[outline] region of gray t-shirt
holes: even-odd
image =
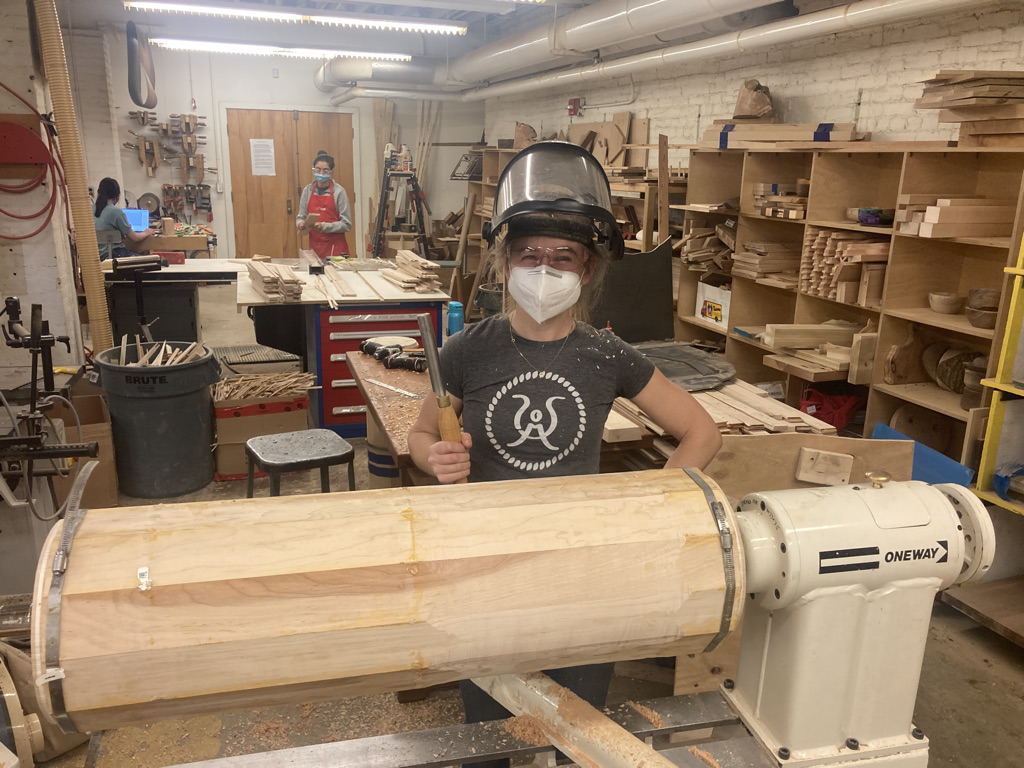
[[[123,210],[112,204],[108,204],[98,217],[94,217],[94,227],[97,232],[108,231],[118,231],[121,235],[121,244],[123,245],[125,235],[133,230]],[[112,245],[108,243],[99,243],[100,260],[104,260],[110,257]]]
[[[516,336],[514,344],[508,316],[493,316],[468,327],[448,340],[441,352],[441,366],[448,392],[463,401],[463,429],[473,436],[470,481],[594,474],[599,471],[603,426],[615,397],[633,398],[648,384],[656,368],[652,362],[612,333],[579,322],[565,341],[535,342]]]

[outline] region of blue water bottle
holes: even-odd
[[[464,325],[463,304],[454,300],[448,303],[448,336],[450,337],[463,329]]]

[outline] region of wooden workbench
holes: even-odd
[[[386,369],[382,363],[366,353],[351,353],[347,359],[348,367],[366,403],[369,412],[380,427],[387,449],[395,460],[404,484],[408,474],[407,470],[414,465],[409,452],[407,438],[409,430],[419,414],[424,398],[430,394],[431,388],[428,374],[398,369]],[[390,390],[373,383],[370,378],[397,388],[416,393],[415,397]]]

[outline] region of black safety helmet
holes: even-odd
[[[604,170],[590,152],[573,143],[556,141],[534,143],[513,158],[500,175],[491,221],[484,224],[483,233],[491,246],[506,225],[524,235],[534,229],[532,222],[548,221],[544,229],[549,229],[551,220],[564,216],[571,222],[585,221],[593,228],[593,238],[587,245],[600,255],[613,259],[621,259],[624,247],[621,231],[611,209],[610,187]],[[579,236],[568,239],[584,241]]]

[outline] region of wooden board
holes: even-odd
[[[578,664],[701,652],[720,628],[725,587],[720,534],[702,490],[682,469],[640,472],[316,495],[89,510],[78,530],[61,599],[60,665],[68,711],[79,731],[98,730],[170,716],[420,687],[486,674],[523,673]],[[58,523],[44,546],[34,600],[33,615],[45,617],[52,559],[63,526]],[[737,624],[746,598],[742,537],[733,537],[737,588],[732,610]],[[33,622],[34,673],[44,672],[45,621]],[[137,570],[147,566],[153,587],[141,591]],[[717,494],[735,531],[737,523],[725,495]]]
[[[853,482],[859,482],[868,470],[883,469],[889,472],[895,480],[911,480],[913,457],[913,442],[900,440],[872,440],[832,436],[794,433],[777,435],[724,435],[722,449],[705,470],[730,498],[737,501],[752,492],[808,487],[814,484],[796,480],[795,475],[800,450],[804,447],[852,455],[854,459],[850,477]]]
[[[985,583],[954,587],[940,593],[940,599],[956,608],[1003,637],[1020,646],[1024,646],[1024,575]]]
[[[1012,235],[1013,221],[1008,222],[986,223],[922,223],[918,233],[920,237],[943,238],[972,237],[1002,237]]]
[[[797,480],[814,484],[832,486],[849,484],[854,458],[852,454],[833,452],[805,446],[800,448],[795,475]]]

